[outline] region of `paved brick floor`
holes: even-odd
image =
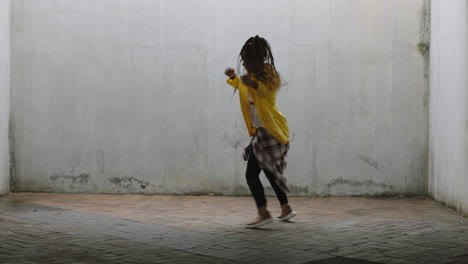
[[[252,219],[255,213],[253,200],[249,197],[179,196],[48,194],[16,193],[0,197],[0,263],[208,263],[309,263],[313,264],[364,263],[468,263],[468,220],[442,205],[429,199],[365,198],[291,198],[291,203],[299,215],[290,222],[276,222],[261,229],[245,229],[242,225]],[[269,197],[272,214],[278,214],[279,208],[274,198]]]

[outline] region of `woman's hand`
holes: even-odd
[[[253,88],[256,89],[258,88],[258,83],[256,81],[252,80],[252,78],[248,75],[243,75],[241,78],[241,79],[244,84]]]
[[[234,78],[236,75],[234,69],[230,68],[227,68],[224,73],[230,78]]]

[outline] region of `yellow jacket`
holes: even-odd
[[[255,134],[257,128],[252,126],[251,113],[251,108],[248,95],[250,95],[256,108],[257,114],[264,127],[268,132],[282,143],[285,144],[289,142],[289,130],[286,118],[282,114],[277,108],[276,103],[276,95],[280,83],[279,79],[275,80],[274,81],[276,87],[273,87],[257,79],[251,75],[251,78],[258,83],[257,89],[244,85],[242,81],[237,76],[233,79],[228,78],[227,83],[238,90],[241,108],[243,116],[249,135],[252,136]]]

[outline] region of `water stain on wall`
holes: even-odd
[[[250,195],[250,191],[249,188],[243,185],[238,185],[234,186],[232,191],[233,195]]]
[[[290,185],[288,186],[290,190],[290,194],[309,194],[309,187],[307,186],[302,186]]]
[[[369,157],[368,157],[364,155],[359,155],[360,159],[366,163],[368,165],[376,169],[381,169],[385,167],[381,165],[380,165],[378,161]]]
[[[428,78],[429,74],[429,63],[430,41],[430,28],[431,18],[430,1],[428,0],[424,0],[422,4],[421,11],[420,33],[419,31],[420,38],[420,42],[418,44],[418,49],[423,57],[425,58],[425,77]]]
[[[50,178],[51,181],[55,181],[61,179],[62,179],[62,182],[67,181],[71,181],[72,184],[77,184],[75,183],[83,184],[88,183],[90,176],[91,175],[83,173],[79,175],[69,175],[53,174]]]
[[[135,187],[144,189],[147,187],[145,186],[151,185],[150,183],[146,181],[146,182],[140,179],[136,178],[132,176],[133,177],[114,177],[109,179],[110,182],[120,187],[128,189],[128,188]]]
[[[379,183],[371,180],[360,182],[362,181],[357,181],[346,179],[344,179],[341,177],[334,180],[326,185],[327,189],[328,189],[329,194],[331,189],[340,185],[346,185],[350,187],[356,187],[363,188],[363,190],[368,190],[371,188],[377,188],[381,190],[383,190],[387,192],[394,192],[394,189],[392,185],[390,185],[383,183]]]
[[[425,83],[423,99],[423,106],[428,108],[429,100],[429,96],[430,90],[429,86],[430,64],[430,48],[431,44],[430,41],[431,35],[430,37],[431,29],[430,25],[431,23],[431,11],[430,7],[431,5],[430,0],[424,0],[422,4],[421,11],[421,17],[419,37],[420,37],[420,41],[417,46],[418,49],[423,58],[424,64],[424,71]]]
[[[229,136],[226,132],[223,136],[223,141],[228,143],[231,147],[237,150],[241,145],[240,139],[239,138],[234,136]]]

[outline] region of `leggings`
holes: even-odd
[[[256,158],[253,151],[251,151],[248,161],[247,165],[246,176],[247,183],[258,208],[266,207],[266,203],[267,203],[264,192],[264,189],[259,177],[260,173],[262,170],[259,166]],[[281,205],[288,204],[288,200],[287,195],[283,190],[281,190],[275,180],[274,176],[267,170],[263,170],[273,189]]]

